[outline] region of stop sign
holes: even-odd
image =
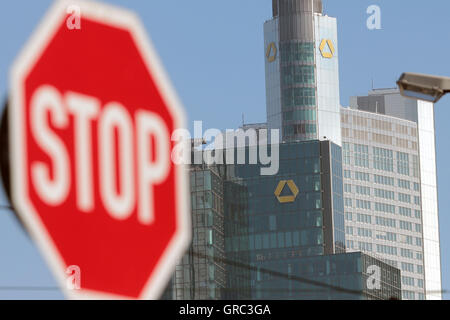
[[[67,11],[74,2],[58,1],[51,9],[14,64],[11,74],[11,95],[9,115],[11,158],[11,191],[13,205],[42,252],[67,296],[71,298],[134,298],[149,299],[158,298],[167,284],[176,264],[189,244],[190,234],[187,175],[184,167],[170,160],[176,142],[171,139],[172,131],[184,127],[183,110],[139,21],[132,13],[106,5],[89,2],[75,2],[76,11]],[[74,13],[80,14],[75,28],[69,22]]]

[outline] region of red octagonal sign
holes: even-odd
[[[132,13],[92,2],[58,1],[51,9],[13,66],[11,76],[11,95],[9,115],[13,204],[51,267],[66,295],[71,298],[158,298],[169,280],[175,265],[189,244],[190,233],[187,178],[185,168],[171,161],[171,155],[176,143],[170,138],[173,131],[184,126],[183,110],[139,21]],[[78,25],[69,25],[72,13],[80,14]],[[73,13],[67,10],[76,3]]]

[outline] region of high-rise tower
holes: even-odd
[[[341,146],[338,57],[337,24],[336,19],[322,14],[322,0],[273,0],[273,18],[265,23],[264,27],[265,41],[265,54],[267,117],[269,129],[279,129],[281,141],[301,141],[319,139],[330,140]]]
[[[344,186],[347,250],[368,252],[382,258],[402,270],[402,290],[404,299],[441,299],[441,274],[435,140],[434,117],[434,107],[432,103],[410,99],[402,97],[397,89],[381,89],[371,91],[368,96],[350,98],[350,108],[342,108],[342,123]]]

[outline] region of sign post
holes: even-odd
[[[121,299],[157,299],[165,288],[177,262],[183,255],[190,241],[189,193],[186,168],[170,160],[175,143],[171,138],[172,131],[185,126],[184,111],[138,18],[128,11],[89,1],[57,1],[46,16],[15,62],[11,72],[11,96],[9,108],[9,131],[12,203],[53,271],[68,298]],[[78,20],[73,21],[73,13],[79,13]]]

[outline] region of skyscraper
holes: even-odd
[[[191,184],[194,226],[194,242],[189,256],[183,259],[172,286],[176,297],[185,299],[197,297],[259,299],[337,299],[350,297],[332,290],[322,290],[316,286],[292,279],[301,278],[327,283],[336,283],[359,292],[354,298],[380,299],[394,297],[408,299],[441,299],[441,279],[435,148],[434,115],[433,104],[402,98],[396,89],[373,90],[367,97],[351,97],[350,109],[340,107],[337,32],[336,19],[322,14],[322,0],[273,0],[273,18],[264,24],[267,113],[267,124],[247,125],[242,129],[280,129],[280,173],[269,177],[260,177],[254,165],[207,167],[192,167]],[[365,267],[370,265],[379,267],[383,276],[381,291],[370,290],[365,281],[369,275]],[[216,176],[215,181],[221,181],[222,187],[211,191],[208,183],[203,190],[202,179],[196,176],[200,172]],[[199,250],[203,256],[196,260],[192,254]],[[194,291],[187,289],[190,284]]]
[[[347,250],[372,252],[402,270],[402,281],[403,299],[441,299],[441,282],[439,228],[435,150],[434,109],[433,104],[426,102],[413,100],[402,97],[397,89],[383,89],[370,91],[368,97],[351,97],[350,108],[342,108],[342,125],[345,209],[346,213],[346,230]]]
[[[226,164],[212,165],[202,164],[190,165],[193,241],[190,249],[180,261],[164,298],[171,299],[362,299],[400,299],[400,270],[372,256],[358,252],[345,253],[344,215],[341,152],[341,147],[329,141],[314,140],[280,144],[280,170],[276,175],[260,176],[261,164]],[[373,268],[378,268],[379,287],[371,287],[369,279],[373,274]],[[247,146],[244,153],[249,154],[251,147]]]
[[[366,97],[351,97],[351,109],[340,108],[337,30],[336,19],[322,14],[322,0],[273,0],[273,18],[264,24],[267,120],[268,128],[280,129],[281,141],[330,140],[343,147],[344,184],[346,211],[347,250],[369,252],[402,269],[403,297],[407,299],[440,299],[441,287],[439,231],[436,173],[434,118],[433,104],[402,98],[397,90],[374,90]]]
[[[297,141],[319,139],[331,140],[337,144],[341,145],[340,119],[339,81],[337,26],[336,19],[322,14],[322,0],[273,0],[273,18],[264,24],[265,65],[266,87],[267,120],[269,129],[279,129],[281,141]]]

